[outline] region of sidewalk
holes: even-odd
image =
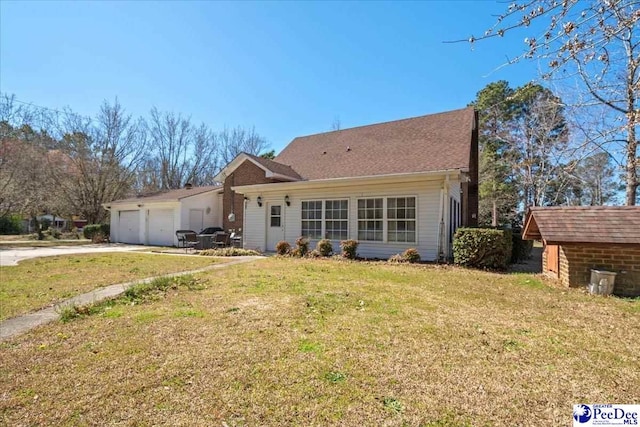
[[[234,265],[251,262],[265,258],[261,256],[243,256],[239,257],[235,257],[232,261],[220,264],[216,264],[195,270],[175,273],[143,279],[131,282],[119,284],[98,288],[93,291],[70,298],[53,306],[42,309],[32,313],[8,319],[4,321],[0,322],[0,341],[3,341],[28,331],[36,327],[53,321],[59,319],[59,310],[63,307],[73,305],[80,306],[87,305],[107,299],[116,297],[121,294],[128,288],[134,285],[142,283],[147,283],[159,277],[173,277],[204,272],[212,270],[224,268]]]

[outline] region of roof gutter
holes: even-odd
[[[411,182],[433,177],[453,175],[459,175],[462,169],[446,169],[446,170],[406,173],[352,177],[346,177],[301,181],[237,186],[233,186],[232,190],[243,194],[247,193],[302,189],[323,188],[329,186],[345,186],[358,185],[369,182],[371,183],[384,182]]]

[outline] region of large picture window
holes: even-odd
[[[416,210],[416,197],[390,197],[384,198],[358,199],[358,240],[365,241],[381,241],[405,243],[413,243],[417,242],[416,222],[417,215]]]
[[[358,240],[367,241],[383,241],[383,198],[377,198],[375,199],[358,199]]]
[[[348,200],[320,200],[316,201],[302,201],[301,228],[301,232],[302,236],[312,239],[320,239],[325,238],[333,240],[343,240],[348,239]]]

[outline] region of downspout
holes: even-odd
[[[449,175],[447,174],[444,181],[442,185],[440,197],[441,201],[440,212],[440,216],[438,238],[438,262],[442,262],[446,259],[445,254],[445,224],[446,196],[448,195]]]
[[[247,211],[248,199],[245,195],[244,199],[243,212],[243,217],[242,232],[241,237],[242,235],[242,247],[244,250],[245,246],[245,241],[246,243],[245,234],[247,229],[246,227],[247,215]]]

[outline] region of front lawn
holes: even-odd
[[[638,403],[640,379],[640,302],[591,296],[578,291],[549,287],[530,275],[502,275],[447,267],[272,258],[197,275],[204,289],[175,288],[144,302],[108,304],[98,313],[66,323],[53,323],[0,345],[0,410],[7,425],[150,425],[185,426],[296,425],[399,426],[570,425],[573,403]]]
[[[129,253],[70,255],[40,258],[21,261],[18,266],[0,267],[0,320],[29,312],[91,290],[101,286],[116,284],[167,273],[191,270],[203,267],[220,261],[215,259],[191,256],[175,256]]]

